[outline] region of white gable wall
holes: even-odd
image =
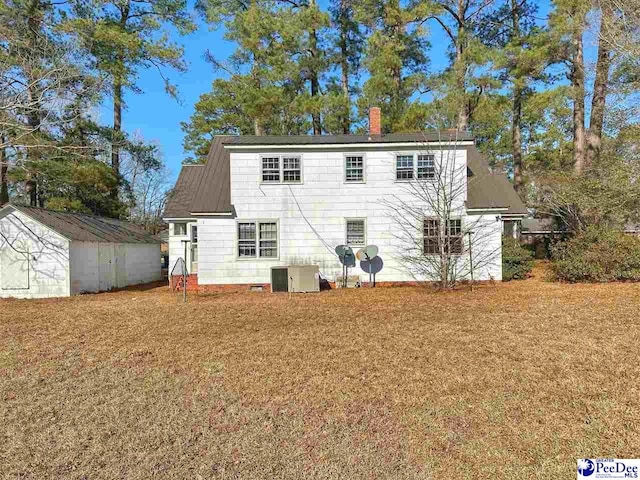
[[[33,220],[19,211],[15,210],[0,219],[0,297],[29,298],[40,298],[66,296],[70,295],[69,254],[69,241],[57,233]]]
[[[231,151],[231,202],[237,211],[237,218],[198,217],[199,247],[198,284],[230,284],[269,283],[271,266],[307,263],[319,265],[323,275],[331,280],[341,273],[341,266],[333,252],[334,246],[345,243],[347,218],[366,218],[366,243],[378,245],[385,266],[377,276],[377,281],[410,281],[415,279],[398,260],[398,254],[405,248],[394,235],[398,228],[392,212],[382,201],[395,195],[406,200],[415,200],[415,196],[406,192],[406,184],[395,181],[395,154],[400,153],[415,153],[417,149],[352,151],[365,156],[365,183],[358,184],[344,182],[344,151],[326,150],[295,152],[289,149],[286,153],[300,155],[302,159],[302,185],[261,184],[260,153]],[[274,220],[278,221],[279,259],[246,259],[237,257],[237,221]],[[501,224],[493,214],[482,218],[483,244],[499,245]],[[490,265],[483,264],[476,274],[476,279],[501,279],[501,256],[498,248]],[[453,153],[462,184],[466,187],[466,150],[460,149]],[[456,208],[465,221],[479,222],[477,216],[465,220],[463,203],[467,195],[463,190]],[[357,267],[349,271],[366,279],[369,275]],[[169,241],[171,246],[178,238]]]

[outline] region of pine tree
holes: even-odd
[[[612,63],[612,55],[611,46],[606,40],[606,32],[611,29],[611,24],[615,22],[616,13],[609,9],[603,8],[599,10],[600,16],[600,20],[598,30],[598,49],[596,69],[593,92],[589,126],[586,138],[585,166],[590,167],[595,164],[599,157],[602,145],[602,135],[610,72]]]
[[[120,177],[120,150],[124,137],[122,133],[122,114],[125,90],[140,91],[136,84],[137,73],[142,68],[153,68],[157,70],[164,81],[167,93],[173,96],[177,95],[176,88],[165,75],[165,68],[171,68],[182,72],[186,69],[182,48],[169,39],[169,29],[174,29],[181,34],[190,33],[195,28],[188,13],[186,0],[75,0],[75,19],[67,23],[67,31],[76,34],[92,57],[96,69],[106,75],[111,83],[111,94],[113,101],[113,137],[111,143],[111,164],[116,177]],[[118,192],[117,187],[112,190],[112,196],[117,198]]]
[[[415,116],[408,115],[414,94],[424,92],[426,88],[426,74],[428,65],[426,32],[422,26],[424,20],[429,14],[428,3],[405,6],[398,0],[368,0],[358,5],[358,17],[367,26],[369,34],[363,64],[370,75],[363,87],[363,94],[358,103],[360,109],[363,113],[371,106],[379,106],[382,111],[382,132],[405,131],[419,129],[422,125],[416,125]]]
[[[353,121],[353,95],[358,93],[354,80],[358,77],[365,41],[362,29],[355,17],[355,0],[334,0],[330,7],[332,26],[332,37],[333,51],[331,55],[332,62],[339,71],[339,79],[330,79],[327,86],[327,112],[325,116],[325,128],[332,133],[350,134]]]
[[[550,44],[547,32],[536,24],[537,3],[525,0],[505,0],[493,11],[483,16],[479,22],[476,34],[493,53],[493,67],[501,84],[510,89],[509,95],[511,103],[510,114],[511,132],[508,150],[513,174],[514,187],[518,193],[522,195],[524,186],[523,173],[523,112],[524,104],[535,91],[534,86],[551,80],[551,76],[546,73],[547,68],[553,63],[550,52]],[[503,125],[508,119],[497,119]]]
[[[555,9],[550,18],[550,26],[555,41],[558,45],[559,56],[568,66],[568,72],[567,76],[571,84],[571,96],[573,103],[573,161],[575,174],[581,175],[585,167],[585,143],[586,139],[585,122],[585,97],[586,93],[585,82],[584,43],[583,38],[587,25],[587,16],[591,3],[584,0],[555,0]]]
[[[472,122],[473,114],[480,100],[481,95],[489,89],[488,77],[474,74],[473,66],[486,64],[489,60],[489,55],[479,39],[474,35],[479,17],[489,8],[493,2],[482,0],[434,0],[433,4],[437,10],[432,17],[443,30],[451,43],[451,66],[437,81],[446,87],[446,94],[449,105],[456,117],[455,124],[456,128],[461,131],[467,130]]]

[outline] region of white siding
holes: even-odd
[[[80,242],[71,242],[71,290],[72,294],[103,291],[144,283],[161,280],[160,249],[160,244],[123,244]]]
[[[100,290],[99,247],[99,243],[79,242],[73,242],[70,249],[71,288],[71,295],[88,292],[97,292]]]
[[[34,221],[29,217],[18,211],[13,211],[0,219],[0,297],[31,298],[41,298],[65,296],[70,295],[69,266],[69,242],[57,233]],[[25,274],[28,278],[17,280],[8,277]],[[15,260],[20,260],[21,265],[14,264]],[[29,288],[11,288],[25,286]]]
[[[269,283],[271,266],[306,263],[317,264],[325,277],[332,281],[341,271],[341,266],[332,251],[335,246],[345,243],[346,218],[366,218],[366,243],[378,245],[385,266],[377,276],[377,281],[409,281],[415,278],[399,263],[397,254],[403,247],[394,234],[397,229],[396,221],[384,201],[396,196],[406,200],[416,199],[406,189],[406,184],[395,181],[395,154],[416,151],[405,149],[400,152],[388,149],[365,152],[365,184],[344,183],[344,151],[327,151],[301,152],[303,183],[290,185],[260,184],[260,154],[231,151],[231,201],[237,212],[237,219],[208,217],[198,219],[199,245],[199,284]],[[277,220],[279,227],[279,259],[237,259],[236,230],[238,220]],[[477,235],[483,237],[481,252],[500,244],[501,223],[493,214],[485,217],[469,217],[463,221],[478,222]],[[466,151],[461,149],[444,156],[455,160],[455,170],[459,175],[463,189],[455,207],[463,216],[466,193]],[[498,248],[490,262],[483,260],[475,273],[475,279],[501,279],[500,249]],[[177,258],[184,256],[181,237],[170,236],[171,267]],[[356,266],[350,273],[368,277],[360,268]]]
[[[162,280],[161,271],[161,259],[160,244],[125,244],[121,245],[126,249],[126,281],[127,285],[134,285],[158,281]]]
[[[169,274],[170,276],[178,258],[184,258],[185,254],[183,240],[187,240],[190,239],[190,230],[195,221],[195,220],[187,222],[186,235],[174,235],[174,226],[176,222],[170,222],[169,227],[169,239],[168,243],[169,251]],[[190,249],[189,251],[190,244],[187,244],[187,266],[190,266]],[[184,221],[176,223],[185,223]]]

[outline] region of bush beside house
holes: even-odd
[[[591,227],[582,232],[577,234],[568,240],[552,247],[552,271],[557,280],[572,282],[640,281],[640,238],[626,234],[622,231],[598,227]]]
[[[503,237],[502,252],[502,259],[503,281],[509,281],[515,279],[524,279],[528,277],[534,265],[533,255],[531,251],[523,247],[518,240],[510,237]]]

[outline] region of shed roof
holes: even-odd
[[[9,204],[0,209],[0,216],[6,216],[16,210],[55,231],[70,240],[89,242],[114,243],[135,243],[139,244],[154,243],[160,243],[160,239],[144,231],[142,227],[125,221],[77,213],[61,212],[41,208]]]

